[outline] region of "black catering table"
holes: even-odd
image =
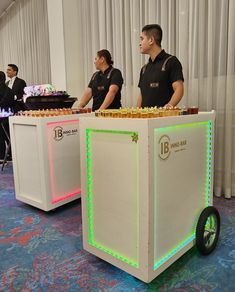
[[[65,96],[61,95],[63,96],[32,96],[27,98],[25,104],[26,111],[27,110],[47,109],[58,108],[71,108],[73,104],[77,99],[76,97],[71,97]]]

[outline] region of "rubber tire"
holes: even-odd
[[[198,249],[201,254],[206,255],[210,254],[215,248],[217,244],[219,236],[220,230],[220,216],[218,211],[215,207],[211,206],[209,206],[204,209],[199,217],[196,229],[196,245]],[[210,247],[208,247],[205,245],[204,234],[205,227],[207,220],[211,215],[215,215],[217,222],[217,228],[215,236],[214,241]]]

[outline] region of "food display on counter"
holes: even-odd
[[[60,108],[56,109],[52,109],[32,110],[20,111],[16,114],[19,116],[36,117],[49,117],[66,115],[79,114],[87,113],[91,113],[91,108],[85,108],[81,109],[75,108]]]
[[[43,84],[39,85],[31,85],[24,88],[24,92],[23,99],[25,103],[28,97],[32,97],[50,96],[57,96],[55,97],[61,96],[65,96],[69,97],[69,94],[65,91],[57,91],[53,85],[49,84]]]
[[[52,109],[63,108],[71,108],[77,99],[76,97],[71,97],[66,91],[62,90],[56,90],[54,86],[50,84],[42,84],[40,85],[31,85],[24,88],[24,92],[23,99],[24,105],[23,109],[26,110]]]
[[[180,108],[178,107],[167,109],[169,108],[162,108],[153,107],[149,108],[129,108],[111,109],[95,110],[95,117],[122,118],[153,118],[173,116],[177,116],[193,114],[198,114],[198,107],[190,107],[188,108],[184,107]],[[56,108],[54,109],[46,109],[32,110],[20,111],[16,114],[19,116],[38,117],[45,117],[56,116],[76,114],[91,113],[93,109],[89,108]]]
[[[162,108],[153,107],[149,108],[129,108],[111,109],[107,109],[99,110],[95,111],[95,116],[99,117],[118,118],[154,118],[171,116],[175,116],[193,114],[198,114],[198,108],[196,107],[188,107],[190,108],[182,107],[183,108],[176,107],[168,109],[169,108]]]

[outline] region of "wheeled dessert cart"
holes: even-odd
[[[220,220],[218,212],[212,205],[213,185],[213,171],[214,131],[215,111],[191,115],[145,119],[86,117],[80,121],[80,131],[82,203],[83,243],[86,250],[140,279],[148,283],[163,271],[192,247],[196,241],[201,253],[208,254],[214,249],[218,239]]]
[[[80,171],[80,157],[79,150],[80,146],[79,139],[79,115],[75,114],[65,116],[39,117],[13,116],[9,118],[13,165],[15,187],[16,199],[36,207],[45,211],[48,211],[56,208],[80,197],[81,190]]]

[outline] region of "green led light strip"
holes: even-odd
[[[158,128],[157,131],[165,131],[167,129],[172,129],[176,128],[174,129],[184,128],[193,127],[201,125],[206,125],[211,121],[205,121],[203,122],[199,122],[184,124],[175,125],[171,126],[161,127],[163,128]]]
[[[212,151],[212,122],[210,119],[209,121],[192,123],[179,125],[176,125],[168,127],[163,127],[156,130],[159,131],[166,131],[166,129],[171,129],[175,128],[176,129],[196,126],[200,125],[204,125],[207,126],[207,152],[206,156],[207,162],[206,181],[205,186],[205,207],[209,206],[210,205],[212,193],[211,192],[211,173]],[[193,240],[195,239],[195,230],[194,233],[190,235],[185,239],[176,247],[172,249],[169,253],[154,264],[154,271],[158,268],[174,255],[180,250]]]
[[[99,243],[96,242],[94,238],[94,231],[93,220],[94,220],[93,216],[92,195],[93,186],[92,183],[91,162],[91,134],[99,132],[103,133],[122,134],[128,135],[132,136],[132,141],[137,142],[137,141],[133,140],[136,136],[138,141],[138,134],[137,132],[127,131],[104,130],[92,129],[86,129],[86,138],[87,160],[87,187],[88,221],[88,238],[89,244],[103,251],[124,262],[130,265],[138,268],[139,267],[139,263],[130,259],[127,258],[117,252],[113,251]]]
[[[128,131],[121,131],[111,130],[107,130],[91,129],[86,129],[86,132],[87,134],[91,132],[100,132],[107,133],[120,134],[124,134],[128,135],[135,134],[138,132]]]
[[[182,241],[177,247],[172,249],[166,256],[161,259],[155,264],[154,265],[154,270],[155,270],[161,266],[163,264],[169,259],[173,256],[180,250],[193,240],[195,239],[195,234],[191,234],[193,235],[190,235],[187,239]]]
[[[212,154],[212,123],[213,122],[209,121],[207,123],[207,172],[206,176],[205,193],[205,206],[209,206],[211,203],[212,192],[211,189],[211,172]]]

